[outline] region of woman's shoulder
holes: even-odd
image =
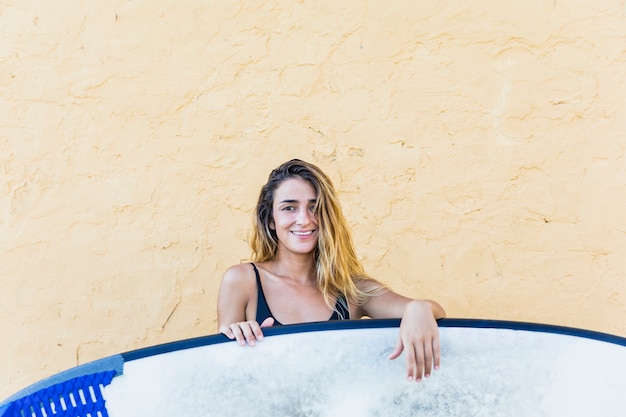
[[[367,276],[360,276],[354,278],[354,282],[358,289],[366,293],[376,292],[377,291],[387,289],[386,285],[380,281],[374,278]]]
[[[248,284],[254,282],[255,275],[252,263],[241,263],[232,266],[227,269],[224,273],[222,279],[225,283],[237,285],[241,285]]]

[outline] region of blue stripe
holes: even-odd
[[[457,319],[451,318],[438,320],[439,327],[486,328],[519,330],[559,334],[586,338],[626,346],[626,338],[610,334],[575,328],[553,325],[522,322],[478,319]],[[323,331],[382,328],[399,327],[400,319],[362,319],[360,320],[351,320],[329,321],[269,327],[263,329],[264,335],[269,336]],[[232,341],[222,334],[217,334],[168,343],[149,347],[128,352],[121,354],[125,361],[129,361],[169,352]]]
[[[583,329],[563,326],[525,322],[478,319],[444,319],[439,321],[439,327],[485,328],[506,329],[558,334],[586,338],[619,345],[626,346],[626,338],[611,334]]]

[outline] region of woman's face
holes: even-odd
[[[284,250],[298,254],[307,254],[313,252],[317,245],[318,237],[318,222],[314,210],[317,196],[313,187],[310,183],[297,177],[288,179],[281,183],[274,193],[274,198],[272,210],[273,220],[270,224],[270,228],[275,230],[279,242],[278,251]]]

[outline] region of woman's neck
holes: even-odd
[[[268,266],[273,274],[279,277],[290,280],[295,283],[302,285],[309,285],[315,283],[315,260],[312,254],[308,255],[282,254],[279,252],[274,260],[268,262]]]

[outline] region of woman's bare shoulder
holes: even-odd
[[[254,271],[251,264],[246,263],[230,266],[224,273],[221,281],[218,299],[227,300],[231,300],[228,302],[234,302],[241,297],[242,300],[248,300],[246,303],[256,294],[257,289]]]
[[[252,265],[249,263],[240,263],[230,267],[224,272],[222,280],[229,283],[238,284],[242,284],[251,281],[251,278],[254,278],[254,271]]]
[[[254,271],[252,266],[248,263],[244,263],[231,266],[224,272],[220,286],[217,302],[218,316],[218,324],[220,327],[224,325],[228,326],[233,323],[243,321],[250,317],[254,317],[253,313],[256,306],[256,295],[257,291]]]
[[[389,288],[385,284],[378,280],[374,278],[367,276],[363,276],[361,277],[357,277],[354,281],[358,289],[366,293],[376,293],[380,292],[381,293],[387,291]]]

